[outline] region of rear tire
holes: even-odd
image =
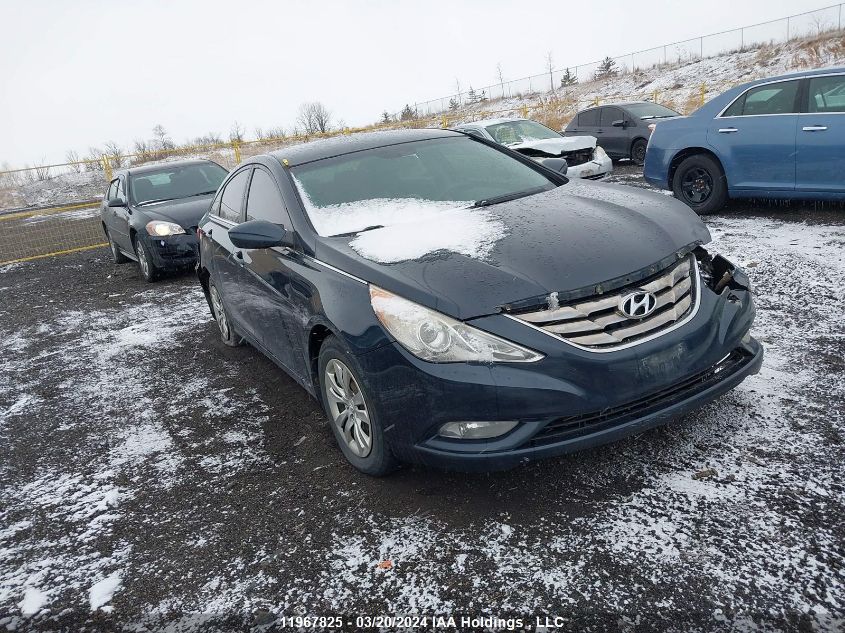
[[[354,356],[345,349],[337,338],[330,336],[324,341],[319,354],[318,365],[319,387],[323,406],[336,439],[346,459],[357,469],[366,474],[377,477],[387,475],[399,466],[385,440],[382,423],[362,380],[363,372]]]
[[[644,164],[647,146],[647,142],[645,139],[639,138],[632,143],[631,150],[631,159],[636,165],[641,166]]]
[[[153,262],[152,256],[147,248],[141,240],[136,235],[133,239],[133,243],[140,270],[143,277],[147,282],[153,282],[158,279],[160,272],[155,266]]]
[[[115,264],[123,264],[128,262],[131,260],[125,256],[114,241],[107,228],[104,226],[104,231],[108,241],[112,257]]]
[[[697,154],[684,159],[678,166],[673,177],[672,186],[675,197],[687,204],[694,211],[701,216],[711,214],[723,208],[728,199],[727,181],[722,168],[716,160],[705,154]]]
[[[212,314],[217,324],[221,339],[224,344],[231,347],[236,347],[241,345],[243,341],[242,337],[238,335],[228,316],[218,291],[213,283],[209,281],[209,302]]]

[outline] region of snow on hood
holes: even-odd
[[[491,213],[480,209],[459,208],[438,212],[435,221],[428,215],[410,214],[411,219],[360,234],[350,243],[350,247],[367,259],[382,263],[393,263],[419,259],[428,254],[445,250],[478,259],[485,259],[498,241],[507,234],[506,226]]]
[[[531,139],[518,143],[507,145],[511,149],[517,150],[525,148],[537,149],[552,154],[557,154],[584,149],[595,148],[598,140],[593,136],[586,135],[584,136],[563,137],[546,139]]]
[[[320,236],[330,236],[358,231],[371,226],[380,225],[385,227],[400,223],[406,223],[410,221],[427,221],[447,211],[467,206],[472,203],[464,201],[436,201],[411,198],[377,198],[318,207],[308,198],[303,188],[299,189],[309,217]]]

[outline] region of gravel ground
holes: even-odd
[[[845,387],[843,312],[845,277],[843,209],[774,205],[732,205],[727,213],[708,219],[716,250],[746,267],[757,291],[758,317],[754,332],[767,349],[762,371],[722,398],[678,422],[614,444],[492,475],[453,474],[413,467],[379,481],[360,475],[344,462],[316,401],[248,345],[234,350],[220,344],[198,285],[190,275],[147,286],[133,265],[113,266],[105,249],[0,268],[0,626],[12,630],[272,630],[284,615],[341,616],[351,629],[356,614],[522,617],[525,629],[535,629],[534,616],[559,616],[562,630],[833,630],[845,628],[845,490],[842,478]],[[620,166],[614,180],[642,186],[635,169]]]

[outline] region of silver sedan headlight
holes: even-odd
[[[462,322],[371,285],[370,290],[371,304],[378,319],[389,333],[409,352],[420,359],[431,362],[533,362],[544,358],[541,354],[468,325]]]
[[[173,222],[161,221],[151,221],[146,225],[146,229],[149,235],[156,237],[162,237],[186,233],[183,227]]]

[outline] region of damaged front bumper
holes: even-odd
[[[384,431],[392,450],[400,459],[460,470],[494,470],[510,468],[524,462],[596,446],[659,425],[701,406],[738,385],[747,376],[759,371],[763,355],[762,347],[749,334],[755,311],[746,276],[724,259],[699,253],[702,287],[698,312],[681,326],[642,343],[603,353],[579,348],[501,314],[471,320],[472,325],[545,354],[539,362],[516,364],[492,364],[470,363],[438,364],[421,361],[394,343],[359,356],[372,393],[381,394],[376,403],[381,419],[397,421]],[[484,440],[462,440],[440,436],[438,432],[444,423],[453,422],[516,421],[515,427],[505,435]]]
[[[147,236],[146,242],[156,268],[163,270],[180,270],[195,265],[198,257],[198,240],[194,231],[189,231],[188,233],[163,237]]]
[[[612,160],[606,154],[602,157],[598,158],[576,165],[570,165],[567,170],[567,177],[573,178],[596,179],[600,179],[605,177],[612,173],[613,169]]]

